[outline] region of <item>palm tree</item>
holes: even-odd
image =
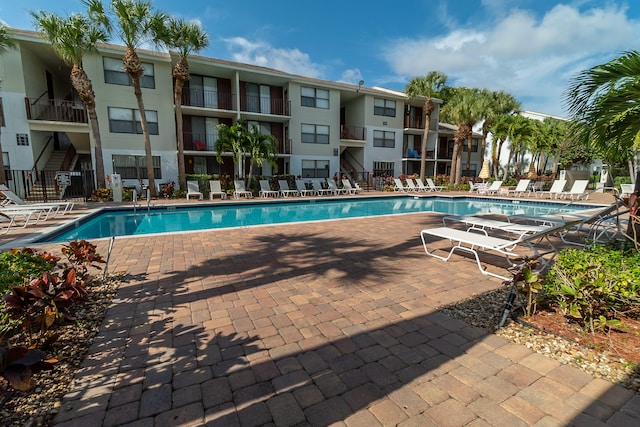
[[[509,116],[508,125],[508,136],[511,143],[509,155],[507,162],[507,166],[511,164],[511,159],[514,158],[514,170],[516,173],[520,172],[521,166],[521,158],[530,147],[531,141],[534,135],[534,126],[532,122],[536,121],[517,114]]]
[[[186,188],[186,176],[184,154],[184,146],[183,123],[181,110],[182,100],[182,92],[185,82],[190,81],[189,67],[187,59],[188,55],[192,52],[197,52],[205,48],[209,45],[208,35],[204,31],[197,23],[189,23],[184,20],[171,17],[165,27],[157,30],[160,41],[170,49],[177,49],[180,58],[173,68],[172,75],[175,79],[174,95],[177,135],[178,159],[178,171],[180,188]]]
[[[422,181],[425,177],[426,159],[427,144],[430,125],[431,115],[435,109],[433,98],[440,95],[439,94],[446,85],[447,77],[444,73],[437,71],[431,71],[425,76],[419,77],[415,77],[406,85],[405,92],[409,99],[413,99],[420,96],[426,97],[423,108],[423,113],[425,114],[424,125],[424,132],[422,140],[420,171],[420,177]]]
[[[156,197],[157,193],[155,182],[153,160],[149,132],[140,81],[144,74],[144,70],[136,51],[139,46],[147,42],[157,42],[157,32],[166,24],[166,15],[160,12],[154,11],[150,1],[144,0],[111,0],[111,11],[115,17],[117,28],[113,28],[110,20],[100,0],[82,0],[88,6],[90,17],[103,25],[111,32],[115,31],[125,46],[126,50],[123,60],[124,70],[130,77],[137,103],[144,143],[148,183],[151,196]]]
[[[501,116],[512,114],[519,111],[521,107],[520,103],[509,93],[502,91],[494,91],[482,90],[480,96],[484,104],[483,115],[484,120],[482,128],[482,132],[483,136],[481,141],[480,154],[483,159],[486,145],[487,137],[496,121]]]
[[[8,29],[5,25],[0,25],[0,56],[7,52],[7,51],[15,46],[15,41],[11,35],[9,34]],[[5,170],[3,161],[1,139],[0,142],[0,184],[6,184],[6,179]],[[4,124],[2,122],[3,114],[0,114],[0,129]]]
[[[71,66],[70,80],[86,108],[94,142],[96,170],[96,180],[98,188],[105,188],[105,173],[100,131],[96,108],[95,93],[92,86],[92,82],[87,75],[82,64],[83,58],[87,53],[96,50],[96,43],[107,41],[107,35],[104,29],[97,23],[91,21],[87,16],[76,14],[65,17],[61,17],[52,12],[39,11],[30,13],[34,20],[38,29],[49,42],[56,53],[67,65]]]
[[[224,124],[220,124],[217,126],[218,132],[218,138],[215,144],[216,157],[219,164],[223,164],[223,153],[231,153],[234,163],[240,163],[238,177],[244,177],[244,167],[242,161],[249,145],[248,140],[248,132],[246,128],[246,122],[243,120],[239,120],[231,126]]]
[[[278,141],[274,136],[267,134],[262,134],[257,126],[254,124],[247,133],[247,151],[250,155],[249,176],[249,185],[252,181],[253,164],[261,166],[266,159],[276,172],[277,170]]]
[[[581,123],[581,127],[574,129],[583,137],[588,137],[609,158],[614,159],[619,157],[619,153],[627,153],[632,149],[640,130],[640,51],[634,50],[625,53],[620,57],[578,73],[569,83],[564,96],[569,114],[574,121]]]
[[[462,158],[461,154],[464,141],[468,141],[468,152],[470,153],[473,126],[480,118],[483,105],[479,89],[455,88],[442,110],[442,116],[445,121],[455,123],[457,128],[454,134],[454,147],[451,166],[451,172],[449,184],[459,184],[462,171],[461,166]],[[467,171],[470,165],[468,160]]]

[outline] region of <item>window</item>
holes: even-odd
[[[379,131],[374,131],[373,138],[374,138],[373,143],[374,147],[395,148],[395,132],[387,131],[383,131],[377,130]]]
[[[122,155],[113,155],[112,158],[114,172],[121,175],[121,179],[147,179],[146,160],[146,156]],[[160,156],[152,156],[152,160],[154,169],[154,178],[158,179],[162,179],[160,163]]]
[[[29,138],[27,134],[23,134],[19,133],[20,134],[16,134],[16,141],[18,146],[28,146],[29,144]]]
[[[329,178],[329,160],[302,160],[302,176],[305,178]]]
[[[329,107],[329,91],[327,90],[303,87],[301,89],[301,105],[304,106],[326,109],[330,108]]]
[[[476,139],[472,139],[471,148],[471,152],[478,152],[478,140]],[[468,141],[465,141],[463,144],[463,152],[467,152],[468,150]]]
[[[142,134],[142,132],[139,111],[133,109],[108,107],[110,133],[121,133]],[[157,135],[159,134],[158,127],[158,118],[157,111],[147,110],[146,113],[147,123],[150,134]]]
[[[4,127],[5,125],[4,113],[3,109],[2,98],[0,98],[0,127]]]
[[[323,125],[302,124],[302,143],[329,144],[329,126]]]
[[[396,115],[396,102],[394,101],[377,98],[374,101],[374,115],[393,117],[397,116]]]
[[[121,59],[107,57],[103,57],[103,64],[105,80],[106,83],[122,85],[131,85],[130,77],[124,70],[124,65]],[[141,62],[144,73],[140,80],[141,87],[155,89],[154,68],[153,64]]]

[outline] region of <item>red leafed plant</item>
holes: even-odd
[[[105,262],[96,252],[96,246],[86,241],[82,240],[71,242],[61,250],[70,262],[59,266],[59,271],[49,271],[25,285],[17,286],[11,286],[11,292],[4,297],[7,312],[12,318],[21,321],[23,330],[27,333],[30,345],[43,339],[50,341],[54,337],[46,333],[56,320],[61,318],[72,319],[69,309],[73,304],[83,301],[88,294],[86,286],[91,277],[88,272],[88,266],[99,268],[97,264]]]
[[[30,349],[24,346],[14,346],[9,348],[0,347],[0,373],[9,383],[15,389],[24,391],[29,389],[31,385],[31,378],[33,374],[46,369],[51,369],[52,365],[51,361],[46,361],[44,352],[37,349]]]

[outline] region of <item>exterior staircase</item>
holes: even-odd
[[[30,193],[33,197],[27,197],[27,199],[41,200],[45,198],[44,194],[46,193],[46,200],[56,200],[63,199],[66,188],[57,186],[55,182],[56,173],[62,170],[61,167],[68,152],[60,150],[54,150],[51,154],[42,170],[38,173],[38,178],[31,187]],[[76,153],[68,168],[64,169],[68,171],[72,171],[78,161],[79,155]],[[42,175],[40,174],[44,174],[46,182],[44,185],[40,179]]]

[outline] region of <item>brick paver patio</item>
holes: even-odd
[[[424,256],[418,232],[427,226],[441,224],[436,214],[408,215],[116,239],[108,270],[122,274],[124,281],[55,420],[57,426],[250,426],[273,425],[400,426],[636,425],[640,424],[640,396],[439,313],[440,306],[502,286],[499,280],[480,275],[474,262],[458,255],[448,263]],[[100,254],[107,254],[108,240],[97,241]]]

